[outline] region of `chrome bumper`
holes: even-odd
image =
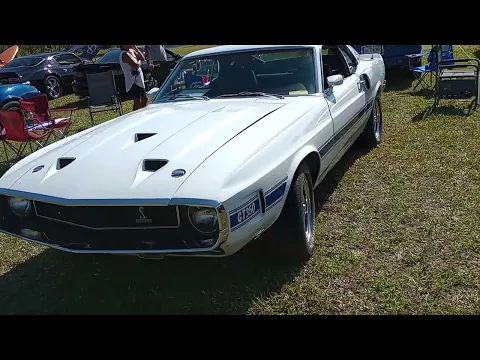
[[[34,244],[43,246],[70,253],[79,254],[106,254],[129,255],[135,255],[162,254],[166,256],[222,256],[224,252],[220,249],[221,241],[221,237],[219,237],[214,245],[208,248],[186,249],[154,250],[110,250],[106,249],[102,250],[84,249],[71,249],[55,244],[50,243],[30,237],[18,234],[16,234],[0,229],[0,233],[2,233]],[[45,233],[40,235],[46,237]]]

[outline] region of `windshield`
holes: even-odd
[[[18,58],[13,60],[4,66],[4,68],[18,67],[23,66],[35,66],[37,65],[44,60],[43,58],[39,57],[25,57],[21,58]]]
[[[237,96],[268,96],[275,95],[292,96],[312,94],[316,92],[313,49],[296,49],[283,50],[264,50],[223,54],[214,54],[205,57],[182,60],[156,96],[153,103],[190,99],[202,99],[206,100],[218,97]]]

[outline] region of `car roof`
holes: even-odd
[[[55,52],[49,52],[33,54],[28,55],[20,57],[18,58],[34,58],[38,57],[45,58],[52,56],[64,54],[73,54],[70,52],[62,51],[59,51]]]
[[[312,48],[321,47],[321,45],[221,45],[209,48],[195,51],[185,56],[184,59],[189,59],[189,58],[220,54],[237,52],[241,52],[257,50],[267,50],[295,48]]]

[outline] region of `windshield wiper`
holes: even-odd
[[[172,95],[167,95],[160,97],[163,99],[173,100],[178,99],[184,99],[203,100],[207,101],[211,99],[210,98],[206,96],[198,95],[178,94],[174,94]]]
[[[261,92],[252,92],[244,91],[234,94],[225,94],[218,96],[219,98],[226,97],[253,97],[257,96],[266,97],[273,97],[278,99],[282,99],[286,98],[282,95],[278,94],[272,94]]]

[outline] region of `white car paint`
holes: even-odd
[[[322,79],[321,45],[228,45],[198,51],[184,57],[182,61],[208,55],[256,49],[280,49],[288,47],[310,48],[314,49],[318,92],[312,95],[288,96],[283,99],[257,98],[213,99],[209,101],[187,101],[152,104],[141,110],[125,115],[59,141],[34,153],[16,164],[0,180],[0,194],[71,206],[86,205],[191,205],[223,207],[228,216],[228,222],[221,238],[212,248],[183,251],[108,251],[72,250],[49,244],[18,234],[14,236],[63,250],[81,253],[142,253],[181,254],[189,252],[199,256],[214,256],[210,251],[219,246],[222,250],[221,257],[233,254],[275,223],[281,213],[294,174],[300,163],[309,155],[320,161],[320,169],[311,169],[318,175],[314,182],[318,185],[328,171],[340,158],[363,128],[371,112],[373,100],[382,91],[385,80],[384,64],[381,55],[361,56],[348,46],[358,63],[355,73],[344,80],[342,85],[324,91]],[[168,163],[156,172],[142,171],[143,159],[167,159]],[[75,158],[75,162],[57,171],[58,158]],[[137,133],[157,133],[148,139],[135,143]],[[170,176],[175,169],[185,169],[185,176],[177,178]],[[363,83],[368,76],[369,87]],[[262,212],[262,201],[266,206]]]

